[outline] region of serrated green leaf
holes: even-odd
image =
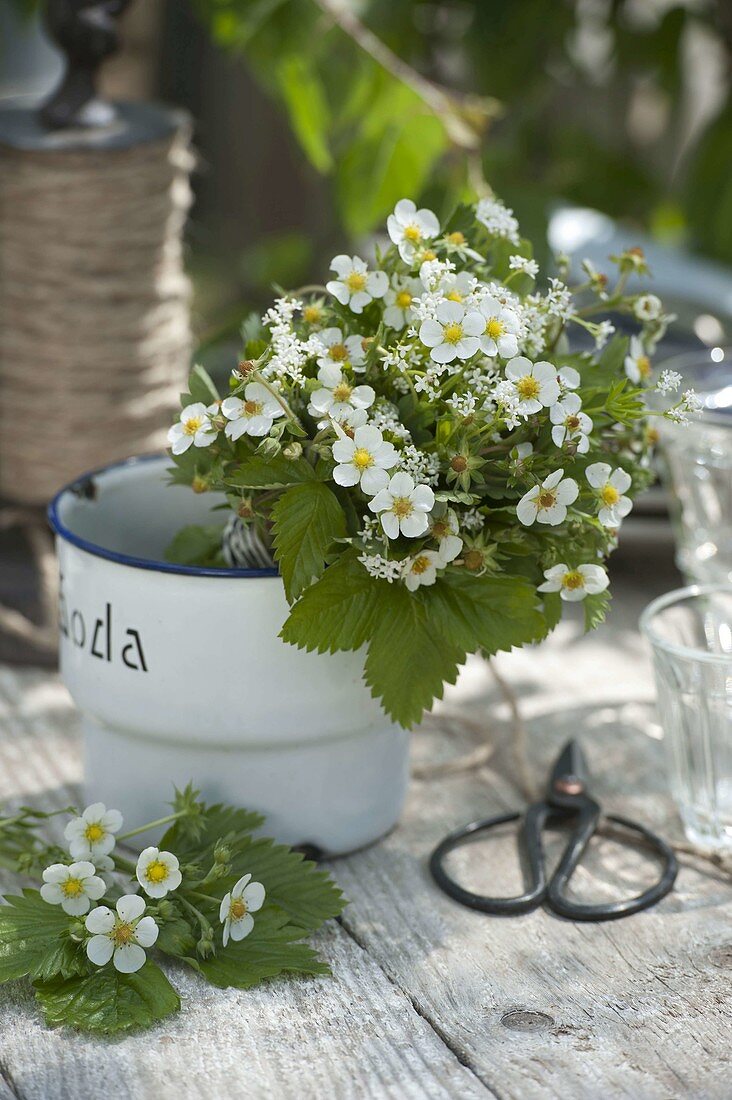
[[[200,972],[211,982],[220,987],[251,988],[263,980],[273,978],[284,972],[292,972],[311,975],[326,975],[330,973],[329,967],[319,959],[313,949],[300,941],[304,931],[287,923],[287,916],[274,910],[262,909],[256,915],[252,932],[244,939],[238,942],[230,941],[226,948],[219,947],[217,954],[200,962]]]
[[[524,645],[543,636],[546,631],[545,622],[537,606],[538,602],[535,585],[522,577],[492,576],[477,577],[454,571],[446,572],[426,597],[435,630],[469,653],[481,650],[487,655]]]
[[[187,958],[192,955],[195,949],[196,939],[192,933],[190,925],[179,916],[163,921],[158,917],[159,934],[155,945],[157,949],[168,955],[182,959]]]
[[[78,1030],[109,1035],[148,1026],[180,1010],[180,998],[158,966],[148,960],[142,969],[133,974],[121,974],[111,966],[95,970],[87,976],[55,979],[47,982],[34,982],[36,997],[42,1009],[47,1023],[52,1026],[65,1024]]]
[[[198,862],[199,857],[213,858],[213,850],[217,840],[230,834],[248,834],[261,827],[266,819],[258,812],[218,803],[210,806],[203,806],[201,814],[194,819],[196,826],[195,832],[190,832],[186,819],[177,820],[165,833],[160,842],[160,849],[174,851],[182,863]]]
[[[73,919],[63,912],[60,906],[52,906],[43,900],[38,891],[27,889],[20,895],[7,896],[6,900],[8,904],[0,906],[0,983],[37,972],[48,976],[53,973],[62,973],[66,975],[76,972],[77,952],[70,947],[69,932]]]
[[[594,629],[604,621],[610,604],[611,596],[609,590],[587,596],[583,602],[584,606],[584,620],[586,632]]]
[[[316,472],[306,459],[289,459],[282,455],[270,457],[255,455],[243,462],[234,472],[228,484],[241,488],[260,489],[284,488],[317,480]]]
[[[402,726],[409,728],[420,720],[425,709],[442,696],[445,683],[454,683],[460,665],[466,659],[466,651],[442,633],[422,602],[401,586],[391,585],[388,592],[381,591],[365,664],[365,677],[374,695],[380,699],[387,713]]]
[[[334,541],[346,536],[346,521],[344,512],[334,493],[324,483],[312,481],[288,488],[276,502],[272,510],[274,538],[273,547],[283,580],[288,601],[292,603],[307,587],[322,575],[328,550]]]
[[[558,592],[542,593],[542,601],[544,609],[544,613],[547,624],[547,633],[551,632],[558,624],[562,617],[563,603]]]
[[[380,589],[389,587],[387,581],[374,581],[358,561],[355,552],[347,552],[329,567],[318,582],[307,589],[293,606],[280,634],[286,642],[308,650],[316,650],[321,653],[360,649],[370,636],[373,621],[378,611]]]
[[[177,564],[225,568],[226,564],[221,550],[223,525],[189,525],[179,530],[164,552],[166,562]]]

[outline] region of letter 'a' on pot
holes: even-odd
[[[60,616],[61,674],[82,714],[86,788],[90,798],[123,808],[129,825],[163,816],[174,787],[193,781],[208,802],[223,801],[262,811],[268,817],[268,830],[285,843],[308,845],[331,855],[349,851],[375,840],[397,823],[408,779],[408,734],[389,720],[362,680],[362,653],[314,654],[287,645],[278,636],[288,611],[282,582],[275,569],[212,569],[169,564],[164,559],[165,548],[184,524],[222,522],[223,511],[211,511],[223,498],[168,484],[165,455],[135,459],[92,473],[59,492],[48,511],[57,538],[61,583]]]

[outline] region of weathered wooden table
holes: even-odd
[[[331,869],[351,901],[343,917],[318,936],[318,945],[334,970],[333,979],[285,980],[247,992],[214,990],[182,970],[174,975],[184,1000],[184,1012],[153,1031],[109,1043],[43,1027],[26,986],[17,982],[0,991],[0,1100],[143,1100],[234,1097],[273,1098],[538,1098],[730,1098],[731,1092],[732,885],[709,862],[685,857],[675,892],[654,909],[608,925],[574,924],[539,911],[519,918],[488,917],[459,907],[436,890],[427,873],[425,857],[442,834],[470,818],[522,805],[507,737],[508,714],[483,663],[474,661],[448,696],[444,708],[479,720],[498,747],[486,765],[475,772],[414,781],[402,824],[378,845],[332,863]],[[581,734],[605,807],[636,817],[671,837],[681,835],[665,788],[649,661],[634,623],[653,585],[628,573],[618,578],[614,613],[607,627],[587,638],[570,622],[542,647],[501,657],[498,666],[519,697],[531,740],[530,764],[538,780],[567,736]],[[0,666],[0,798],[63,804],[75,799],[81,771],[76,716],[63,688],[51,673]],[[644,883],[639,860],[626,857],[611,841],[601,841],[576,883],[581,896],[613,897],[618,880],[627,894]],[[514,848],[508,835],[490,848],[490,861],[471,850],[472,885],[508,892],[519,887]],[[432,728],[413,737],[417,766],[453,758],[476,747],[477,734]]]

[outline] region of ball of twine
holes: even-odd
[[[29,504],[44,503],[60,486],[92,468],[136,454],[160,449],[187,373],[191,346],[189,319],[190,288],[182,264],[182,232],[190,202],[189,173],[193,164],[188,129],[183,125],[169,137],[121,149],[39,152],[0,146],[0,496]]]

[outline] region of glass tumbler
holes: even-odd
[[[679,589],[654,600],[643,612],[640,627],[652,646],[659,709],[664,735],[672,796],[677,803],[688,838],[703,849],[732,851],[732,585],[703,585]]]
[[[732,350],[715,348],[669,360],[661,366],[678,371],[683,376],[683,388],[694,388],[703,403],[703,410],[684,427],[659,420],[662,476],[671,498],[670,504],[677,548],[677,564],[689,581],[701,583],[732,583]]]

